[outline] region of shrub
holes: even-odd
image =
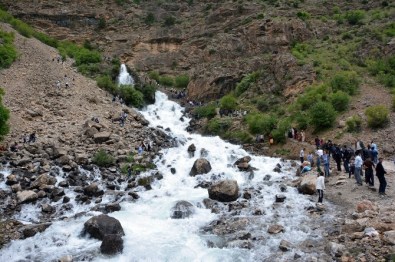
[[[176,18],[172,16],[167,16],[169,17],[166,17],[163,23],[164,26],[173,26],[176,22]]]
[[[206,133],[214,135],[219,135],[223,134],[230,128],[231,124],[231,120],[230,119],[226,119],[212,118],[208,123],[206,127]]]
[[[243,131],[229,131],[225,133],[224,138],[228,140],[233,143],[244,143],[242,144],[250,143],[253,141],[253,137],[247,132]]]
[[[10,23],[15,30],[16,30],[22,35],[29,38],[32,36],[34,31],[30,26],[18,19],[13,18],[10,22]]]
[[[235,110],[237,106],[237,100],[234,96],[230,95],[225,95],[227,96],[222,97],[220,101],[220,108],[226,110]]]
[[[216,116],[216,108],[215,104],[209,104],[209,105],[198,107],[197,107],[193,110],[193,114],[196,118],[200,119],[201,118],[206,118],[210,119]]]
[[[175,78],[175,87],[180,88],[186,88],[188,85],[190,80],[188,75],[180,75]]]
[[[108,167],[112,165],[115,161],[114,157],[113,157],[109,154],[103,149],[101,149],[97,152],[96,152],[92,160],[92,162],[98,166],[103,167]]]
[[[346,120],[347,131],[350,132],[356,132],[360,131],[361,126],[362,124],[362,120],[360,116],[354,115]]]
[[[153,13],[148,13],[144,20],[145,24],[150,25],[152,25],[155,21],[155,17]]]
[[[286,134],[290,128],[291,126],[291,122],[289,119],[285,118],[285,119],[280,120],[278,124],[277,123],[277,128],[272,131],[271,134],[275,143],[280,144],[285,143],[286,139]]]
[[[254,115],[249,115],[247,118],[247,122],[249,129],[249,131],[253,134],[269,134],[276,126],[277,121],[276,120],[273,116],[269,115],[256,114]]]
[[[379,59],[375,61],[369,61],[367,62],[369,71],[374,75],[378,77],[379,82],[390,88],[395,87],[395,56],[391,56],[383,59]]]
[[[357,92],[359,87],[360,81],[358,77],[356,72],[352,71],[343,71],[338,73],[331,79],[330,84],[334,92],[339,91],[343,91],[349,94],[350,95],[355,95]]]
[[[360,24],[364,18],[365,16],[365,11],[361,10],[353,10],[346,12],[345,17],[349,24],[353,25]]]
[[[297,17],[304,21],[308,20],[310,18],[310,14],[308,12],[304,11],[300,11],[297,13]]]
[[[150,71],[148,74],[148,76],[152,79],[157,81],[158,83],[160,78],[159,72],[155,71]]]
[[[168,86],[169,87],[174,85],[174,81],[172,77],[170,76],[160,76],[159,79],[159,84],[166,86]]]
[[[131,105],[137,108],[141,108],[144,104],[144,97],[142,93],[134,88],[133,86],[127,85],[122,85],[118,88],[118,92],[121,97],[122,97],[126,104]]]
[[[33,32],[33,36],[37,39],[43,43],[52,47],[57,48],[59,41],[43,33],[39,32]]]
[[[328,87],[324,84],[317,86],[313,86],[307,89],[305,93],[303,95],[299,96],[297,100],[297,104],[299,104],[302,110],[306,110],[308,109],[316,103],[320,101],[325,100],[325,97],[328,93]]]
[[[0,32],[0,40],[2,40],[2,44],[0,44],[0,68],[7,68],[16,60],[17,56],[17,52],[13,44],[14,36],[12,33],[8,33],[1,31]]]
[[[305,113],[299,113],[301,114],[297,114],[297,117],[296,115],[295,120],[297,124],[297,128],[300,130],[304,130],[308,127],[310,120],[307,114]]]
[[[315,128],[316,131],[320,129],[324,129],[333,126],[333,124],[336,118],[336,112],[332,105],[333,104],[331,104],[327,102],[318,102],[310,108],[310,112],[309,113],[311,121],[311,123]]]
[[[292,53],[297,59],[301,60],[308,56],[310,54],[314,51],[313,47],[311,45],[304,43],[296,43],[292,48]]]
[[[0,140],[3,140],[5,135],[9,132],[9,127],[8,120],[10,116],[10,111],[3,105],[2,100],[4,93],[4,91],[1,87],[0,89]]]
[[[98,26],[99,29],[104,29],[106,26],[106,21],[102,16],[100,19],[99,17]]]
[[[96,81],[97,81],[97,86],[98,84],[99,88],[103,89],[111,93],[115,93],[116,89],[116,85],[115,84],[110,77],[111,76],[105,75],[98,77]]]
[[[142,87],[137,86],[136,89],[142,93],[144,98],[144,101],[148,103],[154,103],[155,101],[155,94],[156,90],[155,86],[151,85],[146,85]]]
[[[331,103],[334,109],[339,112],[342,112],[347,110],[349,106],[350,100],[350,96],[346,93],[342,91],[337,91],[337,92],[332,94],[330,98]]]
[[[236,86],[236,96],[240,96],[243,93],[249,88],[252,83],[255,83],[260,76],[260,73],[258,72],[253,72],[243,77],[243,78]]]
[[[369,127],[373,128],[377,128],[384,127],[389,121],[389,112],[388,108],[383,105],[375,105],[377,106],[372,106],[368,107],[365,111],[365,115],[367,116],[367,122]]]

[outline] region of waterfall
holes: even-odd
[[[128,73],[127,68],[125,64],[121,64],[120,72],[118,78],[118,84],[121,85],[134,85],[134,80],[132,76]]]
[[[160,126],[179,143],[177,147],[163,149],[155,161],[157,168],[163,175],[163,179],[153,182],[151,190],[145,190],[141,186],[138,200],[134,202],[122,202],[120,211],[108,214],[120,221],[125,231],[123,253],[112,257],[103,256],[99,252],[101,241],[80,236],[84,222],[91,217],[101,213],[90,211],[91,207],[73,202],[74,208],[81,212],[83,208],[88,212],[84,215],[73,218],[56,221],[45,231],[30,238],[14,241],[0,251],[0,261],[57,261],[61,256],[72,255],[75,261],[212,261],[292,261],[295,253],[320,256],[315,249],[310,253],[304,253],[302,246],[304,240],[322,241],[319,226],[312,226],[310,217],[306,213],[306,209],[312,206],[314,199],[299,194],[295,188],[289,187],[286,192],[282,192],[286,197],[285,203],[274,204],[275,195],[281,192],[280,185],[286,179],[293,179],[293,171],[289,163],[282,163],[283,169],[282,173],[273,172],[280,159],[252,155],[250,164],[257,169],[252,177],[244,172],[239,171],[233,164],[236,160],[249,154],[239,146],[228,143],[217,137],[207,137],[185,131],[190,120],[183,115],[183,107],[167,99],[167,95],[156,91],[156,102],[141,112],[153,127]],[[212,213],[210,209],[204,208],[203,200],[208,197],[208,190],[195,186],[202,181],[210,181],[220,178],[236,179],[241,191],[255,189],[253,197],[248,201],[240,197],[239,201],[250,207],[231,217],[249,220],[247,230],[256,241],[250,249],[237,247],[238,239],[229,244],[223,244],[223,238],[210,233],[205,233],[202,229],[213,221],[221,218],[221,214]],[[171,209],[181,199],[193,204],[194,212],[191,217],[184,219],[170,219]],[[203,149],[205,157],[211,162],[212,169],[210,173],[193,177],[189,176],[189,172],[195,160],[201,156]],[[292,252],[279,252],[279,244],[282,239],[292,242],[294,248]],[[279,234],[271,235],[266,231],[271,224],[279,224],[284,226],[285,232]],[[195,157],[190,157],[187,151],[188,146],[193,143],[196,147]],[[34,212],[35,207],[31,203],[25,212]],[[261,214],[254,214],[254,210],[262,210]],[[149,176],[148,172],[140,176]],[[174,167],[176,172],[170,172]]]

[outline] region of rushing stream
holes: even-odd
[[[275,195],[281,192],[279,186],[281,182],[293,175],[288,163],[284,163],[283,173],[272,172],[280,159],[252,155],[251,166],[257,168],[253,177],[248,173],[240,171],[232,164],[238,159],[249,154],[238,146],[230,144],[217,137],[206,137],[196,134],[191,134],[186,131],[189,120],[183,114],[183,108],[174,102],[168,100],[165,94],[157,91],[155,104],[147,107],[142,113],[153,127],[162,126],[179,146],[162,150],[161,156],[156,159],[156,165],[165,178],[152,184],[152,190],[139,192],[140,198],[134,202],[121,202],[121,211],[108,214],[120,221],[125,231],[123,253],[113,257],[107,257],[98,253],[101,241],[80,236],[85,221],[100,213],[89,211],[91,206],[83,205],[73,202],[74,210],[63,215],[68,216],[86,210],[86,215],[54,222],[47,230],[28,239],[14,241],[8,246],[0,250],[0,261],[55,261],[64,255],[72,255],[75,261],[222,261],[290,261],[296,252],[303,254],[297,248],[291,252],[279,252],[279,244],[282,239],[290,241],[296,247],[306,239],[320,240],[319,234],[311,228],[305,208],[312,205],[311,200],[297,193],[296,189],[288,187],[287,191],[283,193],[286,197],[285,203],[274,204]],[[241,212],[238,217],[255,217],[255,223],[248,224],[248,232],[258,240],[250,250],[230,245],[220,245],[221,238],[201,230],[212,221],[220,218],[220,214],[211,213],[210,209],[204,208],[203,200],[208,197],[208,189],[194,188],[200,181],[228,178],[237,180],[241,191],[247,188],[257,189],[260,194],[250,200],[251,209]],[[170,219],[170,212],[175,203],[181,199],[194,204],[195,212],[189,219]],[[213,169],[210,173],[193,177],[189,176],[189,172],[195,160],[200,157],[201,149],[207,150],[207,157]],[[40,208],[31,204],[23,208],[21,214],[17,219],[34,222],[34,212],[40,212]],[[284,225],[285,232],[277,235],[269,235],[266,228],[274,223]],[[196,147],[195,156],[191,158],[186,149],[193,143]],[[253,216],[254,209],[264,210],[263,215]],[[100,180],[100,175],[97,170],[91,174]],[[176,173],[172,174],[169,168],[176,168]],[[108,202],[113,199],[103,197],[103,201]],[[73,198],[72,190],[65,193]],[[209,242],[218,244],[209,246]]]

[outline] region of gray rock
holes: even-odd
[[[116,219],[107,215],[101,215],[93,217],[84,223],[83,235],[87,233],[92,237],[101,240],[103,240],[106,235],[117,235],[121,236],[125,235],[122,227],[119,221]]]
[[[99,132],[101,133],[96,133],[93,138],[95,143],[103,143],[109,140],[111,136],[112,135],[108,132]]]
[[[333,257],[341,257],[343,254],[345,250],[345,246],[344,245],[333,242],[329,242],[326,246],[325,248],[326,252],[332,256]]]
[[[393,245],[395,245],[395,230],[390,230],[392,231],[388,231],[384,232],[383,237],[384,235],[383,240],[387,243]]]
[[[300,193],[312,195],[313,194],[315,194],[316,190],[316,181],[317,177],[313,175],[309,174],[303,176],[299,186],[298,185],[298,190]]]
[[[239,188],[236,180],[224,180],[210,186],[208,190],[209,196],[210,199],[217,200],[221,202],[226,202],[235,201],[238,197],[239,192]]]
[[[117,234],[110,234],[104,236],[100,249],[101,253],[107,255],[114,255],[120,253],[122,253],[123,249],[123,240],[121,236]]]
[[[203,158],[198,158],[194,163],[192,168],[190,172],[190,176],[195,176],[201,174],[205,174],[210,172],[212,168],[210,163],[207,159]]]
[[[284,227],[280,225],[276,224],[277,225],[271,225],[268,229],[268,233],[271,234],[277,234],[281,232],[284,232]]]
[[[194,206],[190,203],[182,200],[183,201],[178,201],[175,205],[171,210],[171,218],[174,219],[183,219],[189,217],[193,214],[194,210]]]
[[[286,196],[282,194],[277,194],[275,197],[275,202],[279,203],[280,202],[284,202],[286,198]]]
[[[285,240],[281,240],[279,247],[280,249],[281,250],[285,252],[290,250],[292,248],[292,244],[289,242]]]
[[[25,203],[29,203],[37,200],[38,199],[38,195],[33,191],[29,190],[25,190],[27,191],[23,191],[17,192],[17,199],[19,204]]]
[[[31,184],[31,188],[42,188],[47,185],[55,185],[57,181],[56,178],[51,176],[47,174],[43,174],[39,176],[38,176],[36,180]]]

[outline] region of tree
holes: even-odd
[[[336,112],[332,105],[333,104],[331,104],[327,102],[319,102],[317,103],[311,107],[310,112],[310,117],[312,125],[314,126],[316,130],[328,128],[332,126],[336,118]]]

